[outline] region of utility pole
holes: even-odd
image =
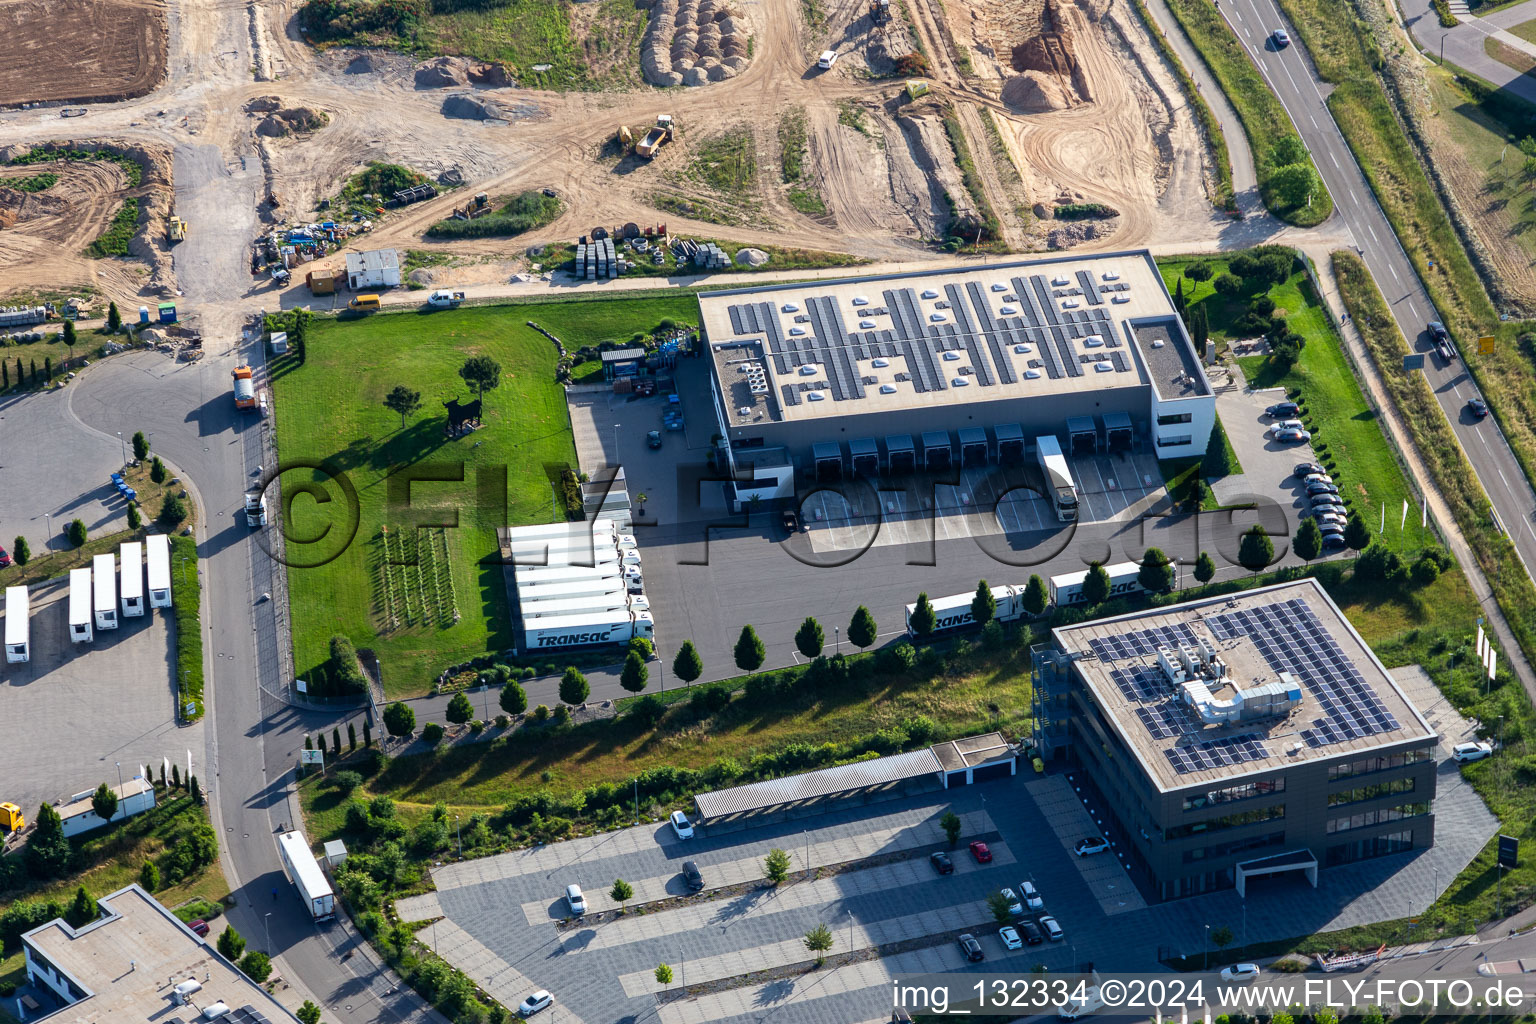
[[[272,947],[270,939],[270,929],[269,920],[271,916],[271,911],[264,914],[264,927],[266,938],[266,951],[270,957],[272,951]]]

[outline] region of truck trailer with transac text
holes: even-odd
[[[534,651],[609,644],[627,644],[632,638],[654,639],[654,623],[649,612],[620,612],[609,614],[596,614],[527,619],[524,624],[527,651]]]
[[[1083,585],[1087,578],[1089,570],[1053,576],[1048,581],[1051,603],[1058,608],[1084,604]],[[1110,578],[1110,598],[1141,592],[1144,588],[1139,581],[1141,565],[1135,562],[1123,562],[1102,567]]]
[[[974,621],[971,605],[976,593],[971,592],[931,600],[935,615],[934,633],[940,633],[973,625]],[[1026,615],[1023,605],[1025,586],[996,586],[990,588],[996,607],[994,618],[999,621],[1014,621]],[[912,617],[916,609],[916,604],[908,604],[906,608],[906,622],[908,633],[915,635],[912,625]]]

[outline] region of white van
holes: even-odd
[[[838,58],[838,52],[831,50],[822,52],[818,60],[818,68],[824,70],[830,70],[834,65]]]

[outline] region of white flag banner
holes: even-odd
[[[1400,524],[1400,533],[1405,527],[1406,519],[1409,509],[1409,502],[1404,498],[1402,509]]]
[[[1421,524],[1421,528],[1427,528],[1427,499],[1422,503]]]
[[[1477,634],[1477,644],[1476,648],[1479,661],[1481,662],[1486,660],[1486,642],[1483,628],[1479,624]]]
[[[1497,653],[1496,649],[1490,648],[1488,664],[1488,679],[1491,681],[1496,681]]]
[[[186,764],[186,780],[188,785],[190,785],[190,780],[193,773],[193,764],[191,752],[189,748],[186,752],[187,757]]]
[[[1385,533],[1385,503],[1383,502],[1381,506],[1381,521],[1378,533]]]
[[[168,758],[162,757],[162,769],[161,778],[168,781],[170,769]]]

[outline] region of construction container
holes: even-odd
[[[139,323],[142,325],[147,325],[151,323],[149,307],[145,306],[141,306],[139,309]]]
[[[169,302],[163,302],[158,304],[158,312],[159,322],[163,324],[169,324],[174,323],[178,320],[175,303]]]

